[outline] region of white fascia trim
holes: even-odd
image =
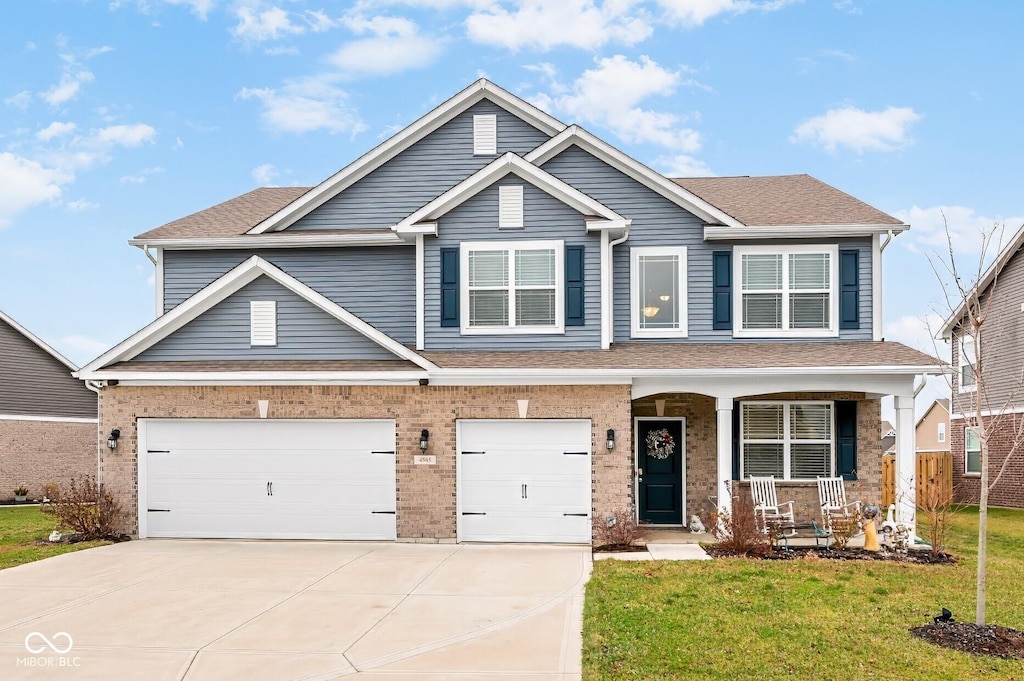
[[[420,223],[431,223],[505,176],[511,173],[540,188],[584,215],[596,215],[610,222],[625,225],[625,218],[583,193],[512,152],[507,152],[395,225],[392,229],[399,234],[413,233]]]
[[[45,342],[22,326],[0,309],[0,320],[8,324],[15,330],[74,372],[78,370],[77,366]]]
[[[120,385],[292,385],[319,384],[350,385],[418,385],[420,380],[428,378],[429,374],[425,371],[347,372],[299,372],[291,371],[185,372],[107,371],[100,370],[94,374],[104,380],[117,380]]]
[[[999,273],[1021,246],[1024,246],[1024,224],[985,272],[974,287],[968,292],[967,299],[971,299],[976,291],[981,291],[983,296],[988,287]],[[960,304],[946,320],[938,336],[947,340],[951,338],[953,330],[961,321],[966,310],[966,302]]]
[[[164,248],[176,250],[200,250],[237,248],[252,249],[321,247],[377,246],[406,245],[389,230],[384,229],[376,233],[333,234],[321,235],[313,231],[309,231],[256,238],[250,235],[214,238],[134,239],[129,240],[129,245],[145,248],[150,247]]]
[[[891,232],[895,234],[901,233],[909,229],[909,225],[876,224],[851,224],[847,225],[786,225],[727,227],[712,225],[704,226],[704,240],[729,240],[790,238],[842,238],[871,236]]]
[[[580,127],[573,125],[524,156],[526,160],[540,166],[574,144],[666,198],[699,217],[706,222],[719,223],[734,227],[743,227],[743,223],[655,171],[632,158]]]
[[[622,220],[586,220],[586,227],[588,232],[617,232],[621,233],[631,226],[631,219],[626,219]]]
[[[785,376],[846,375],[853,376],[876,375],[917,375],[934,372],[934,366],[840,366],[836,367],[767,367],[704,369],[627,368],[615,369],[588,368],[584,369],[528,368],[442,368],[429,372],[431,382],[470,378],[492,379],[517,377],[534,380],[561,377],[576,380],[592,377],[598,382],[606,382],[610,379],[691,377],[708,378],[735,376],[753,376],[772,375]]]
[[[981,410],[980,414],[982,418],[997,416],[1016,414],[1020,414],[1024,413],[1024,406],[1002,409],[989,409]],[[974,412],[965,412],[963,413],[953,413],[949,414],[950,420],[963,420],[974,417]]]
[[[0,414],[0,421],[22,421],[45,422],[76,423],[87,423],[94,424],[98,423],[98,418],[66,417],[7,414]]]
[[[483,99],[488,99],[547,134],[553,136],[566,128],[564,124],[537,108],[485,79],[480,79],[301,196],[290,204],[251,229],[247,234],[257,234],[285,229],[336,195]]]
[[[413,362],[424,369],[434,369],[434,365],[413,351],[384,334],[264,259],[254,255],[231,270],[184,302],[117,345],[75,373],[75,377],[82,379],[97,379],[96,371],[114,362],[130,359],[183,326],[264,274],[399,357]]]

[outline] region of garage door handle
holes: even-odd
[[[395,515],[397,511],[371,511],[371,514],[386,514]]]
[[[166,453],[170,454],[170,450],[147,450],[147,454]]]
[[[148,512],[170,512],[170,509],[147,509]]]
[[[393,451],[371,451],[370,453],[373,455],[392,455],[392,456],[396,454],[396,452],[392,450]]]
[[[486,451],[462,451],[461,454],[464,455],[484,455]]]
[[[589,513],[564,513],[563,516],[582,517],[589,517]]]
[[[590,453],[589,452],[582,452],[563,452],[563,455],[570,456],[586,456]]]
[[[486,515],[486,512],[462,512],[463,517],[464,516],[482,516]]]
[[[527,499],[527,484],[523,484],[521,490],[521,498],[523,499]]]

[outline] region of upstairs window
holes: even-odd
[[[946,443],[946,422],[941,422],[937,424],[937,443]]]
[[[630,267],[631,285],[631,337],[665,338],[672,337],[686,337],[687,330],[687,249],[683,247],[638,247],[630,249],[631,259]]]
[[[564,283],[564,246],[562,242],[525,242],[491,242],[463,243],[461,249],[462,271],[466,273],[462,296],[462,332],[466,334],[541,333],[560,333],[564,331],[563,289]]]
[[[965,473],[969,475],[981,475],[981,440],[975,428],[967,427],[965,431],[964,444],[965,442]]]
[[[276,301],[250,301],[250,318],[251,346],[273,346],[277,345]]]
[[[736,278],[740,284],[740,295],[735,297],[737,327],[733,332],[736,337],[829,336],[838,335],[836,319],[838,299],[836,293],[838,248],[832,247],[757,247],[735,247]]]
[[[834,465],[835,443],[833,421],[833,402],[745,402],[741,404],[741,462],[743,478],[772,475],[779,479],[792,480],[812,480],[819,476],[831,477]]]
[[[971,336],[965,335],[960,337],[959,342],[960,347],[959,356],[959,369],[958,373],[959,387],[959,392],[965,392],[977,390],[977,378],[976,374],[977,354],[977,348],[975,339]]]
[[[473,135],[474,155],[497,155],[497,116],[493,114],[487,115],[473,115]]]

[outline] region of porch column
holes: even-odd
[[[732,443],[733,439],[732,427],[733,423],[733,400],[729,398],[717,398],[716,402],[717,416],[717,496],[719,508],[731,511],[731,501],[730,488],[733,475],[732,465],[733,461]]]
[[[915,482],[916,464],[915,419],[914,396],[894,396],[896,418],[895,486],[897,510],[897,520],[911,525],[913,531],[911,537],[916,536],[916,486]]]

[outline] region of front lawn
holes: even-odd
[[[42,513],[37,506],[0,506],[0,569],[7,568],[69,552],[99,546],[110,543],[106,541],[91,541],[72,544],[58,544],[36,545],[35,541],[46,539],[55,527],[55,518]]]
[[[976,657],[934,646],[910,636],[907,628],[928,622],[946,606],[958,620],[974,621],[977,510],[971,509],[960,514],[952,534],[951,549],[960,559],[959,564],[940,566],[848,561],[757,561],[737,558],[684,562],[629,562],[609,560],[596,562],[586,591],[583,658],[585,679],[893,679],[1024,679],[1024,662]],[[1024,630],[1024,511],[990,509],[987,622]]]

